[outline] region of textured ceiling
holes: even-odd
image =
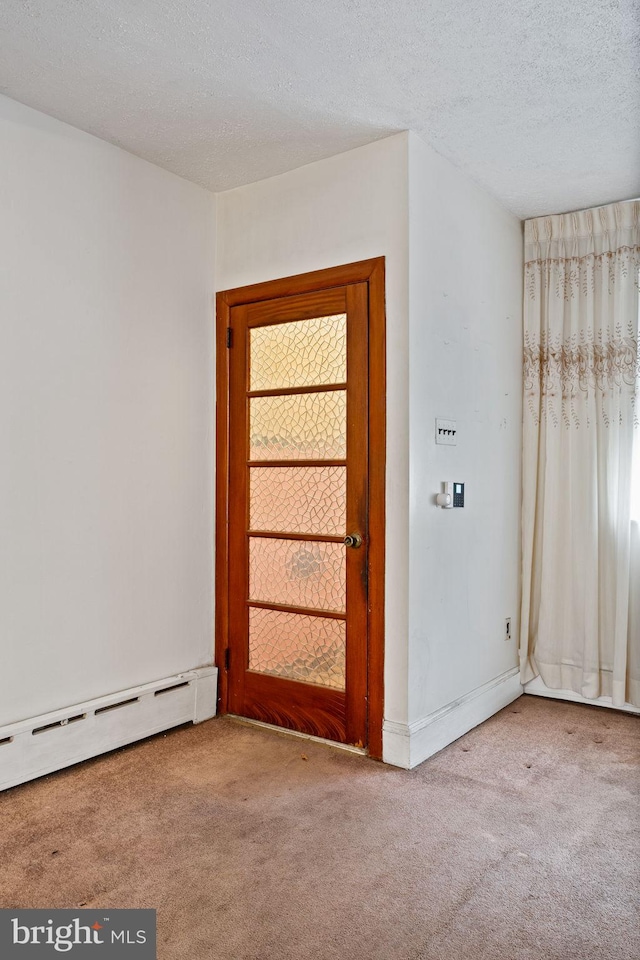
[[[0,7],[0,92],[92,133],[215,191],[267,177],[405,129],[412,129],[522,217],[583,207],[640,195],[640,35],[637,0],[314,0],[2,0]]]

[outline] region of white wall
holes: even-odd
[[[387,354],[388,398],[387,463],[385,717],[405,723],[407,719],[408,503],[408,302],[407,133],[392,137],[278,176],[217,195],[217,233],[216,288],[221,290],[379,256],[386,256]]]
[[[409,143],[410,294],[410,524],[409,677],[409,721],[414,725],[516,667],[519,594],[522,306],[522,239],[520,222],[465,176],[411,133]],[[465,481],[465,509],[443,510],[433,504],[443,480]],[[456,419],[458,432],[456,447],[434,444],[435,417]],[[512,619],[512,642],[503,641],[506,616]]]
[[[5,98],[0,98],[0,689],[0,725],[212,662],[213,320],[213,197],[202,189],[103,142]]]

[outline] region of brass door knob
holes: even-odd
[[[363,541],[362,536],[358,533],[353,533],[353,534],[345,536],[343,543],[347,546],[356,549],[362,545]]]

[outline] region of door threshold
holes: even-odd
[[[348,752],[364,756],[368,756],[367,749],[339,742],[293,730],[289,728],[279,726],[229,713],[225,715],[231,719],[248,725],[255,726],[269,730],[279,734],[286,735],[316,743]]]

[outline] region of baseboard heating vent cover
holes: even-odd
[[[190,722],[198,723],[215,716],[217,692],[217,668],[212,666],[197,669],[12,724],[0,727],[0,791],[182,724]]]

